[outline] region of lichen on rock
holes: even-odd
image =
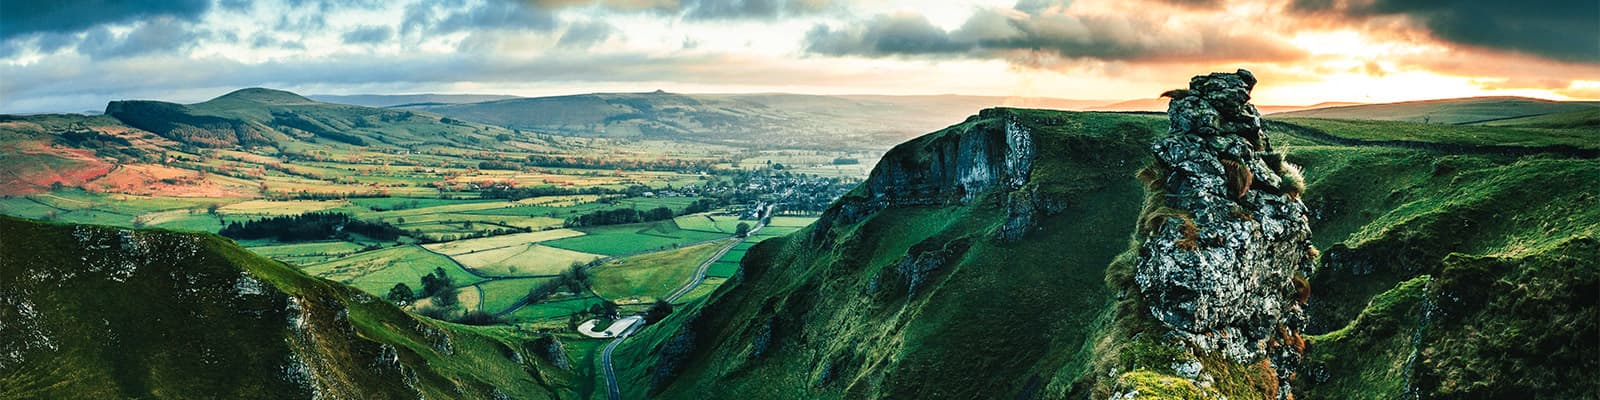
[[[1281,161],[1262,130],[1259,111],[1248,102],[1257,79],[1247,70],[1214,74],[1193,77],[1187,90],[1168,91],[1171,126],[1168,136],[1151,145],[1160,172],[1161,206],[1176,210],[1181,216],[1155,216],[1145,222],[1150,227],[1140,246],[1135,278],[1151,314],[1178,336],[1207,352],[1216,352],[1239,364],[1254,364],[1267,357],[1282,379],[1287,377],[1298,362],[1300,350],[1279,343],[1296,342],[1306,323],[1293,278],[1312,273],[1313,257],[1306,206],[1298,200],[1298,187],[1286,189],[1284,174],[1292,172],[1298,179],[1298,169]],[[1281,398],[1289,393],[1287,385],[1279,388]]]

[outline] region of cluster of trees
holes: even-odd
[[[483,170],[521,170],[522,165],[513,162],[494,160],[479,161],[478,169]]]
[[[518,187],[503,183],[498,183],[479,187],[478,191],[481,198],[492,199],[503,199],[512,201],[535,197],[585,194],[616,194],[616,190],[597,186],[578,188],[568,188],[549,186]]]
[[[642,211],[631,208],[600,210],[568,218],[563,225],[567,227],[577,227],[622,224],[665,220],[673,218],[675,215],[672,209],[664,206]]]
[[[490,325],[502,322],[499,317],[476,310],[457,314],[460,310],[457,290],[453,281],[442,268],[436,268],[432,272],[421,277],[419,282],[423,288],[420,294],[414,293],[411,287],[403,283],[397,283],[385,297],[396,304],[407,305],[419,299],[432,298],[430,305],[416,309],[418,313],[435,319],[446,320],[469,325]]]
[[[623,160],[592,157],[549,155],[531,155],[527,157],[528,165],[541,167],[562,168],[607,169],[627,170],[676,171],[706,170],[711,168],[714,162],[707,160],[692,160],[670,159],[646,160]]]
[[[557,293],[563,289],[573,293],[581,293],[589,288],[591,284],[589,277],[586,272],[587,264],[575,262],[554,279],[542,283],[530,289],[526,297],[527,303],[537,303]]]
[[[394,240],[405,233],[401,229],[384,222],[370,222],[353,219],[347,214],[328,212],[315,212],[291,216],[280,216],[254,220],[242,223],[234,221],[217,232],[223,236],[235,239],[261,239],[270,238],[285,242],[321,240],[347,237],[350,233],[360,234],[377,240]]]

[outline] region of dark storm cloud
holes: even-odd
[[[345,43],[354,44],[367,44],[385,42],[391,39],[394,35],[393,29],[388,26],[374,25],[366,25],[354,29],[343,34],[342,38]]]
[[[811,52],[834,55],[916,55],[960,53],[975,50],[975,42],[955,40],[950,33],[933,25],[923,15],[909,14],[877,16],[865,24],[839,29],[832,28],[826,25],[818,25],[806,34],[806,49]]]
[[[1592,0],[1476,1],[1450,2],[1435,0],[1294,0],[1290,9],[1303,14],[1327,16],[1359,22],[1372,17],[1389,16],[1406,16],[1439,39],[1464,45],[1519,52],[1561,61],[1591,63],[1600,63],[1600,1]]]
[[[806,49],[813,53],[833,55],[886,56],[953,55],[1001,58],[1020,52],[1042,52],[1062,57],[1128,61],[1287,61],[1304,57],[1304,52],[1269,36],[1235,33],[1235,27],[1224,21],[1201,21],[1181,29],[1166,29],[1159,18],[1135,15],[1074,15],[1047,11],[1054,3],[1039,1],[1023,1],[1013,10],[979,10],[958,29],[949,32],[932,25],[921,15],[880,16],[866,22],[842,29],[819,25],[806,36]]]
[[[209,0],[114,1],[94,0],[51,0],[45,1],[8,0],[0,2],[0,42],[36,33],[72,33],[81,32],[107,23],[118,23],[148,19],[153,17],[164,16],[179,20],[192,21],[208,10],[211,4]]]
[[[570,48],[585,48],[605,41],[618,31],[615,27],[603,21],[588,21],[571,24],[558,40],[557,47]]]
[[[196,32],[187,24],[178,22],[168,17],[162,17],[139,24],[126,34],[119,36],[104,27],[92,30],[77,45],[78,52],[96,59],[126,57],[178,50],[193,45],[203,34]]]

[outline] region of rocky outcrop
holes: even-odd
[[[832,224],[852,224],[886,208],[899,206],[965,204],[992,190],[1002,188],[1012,190],[1022,188],[1028,181],[1036,154],[1033,135],[1030,129],[1017,120],[1017,116],[1004,109],[986,109],[963,123],[900,145],[889,151],[861,186],[834,204],[818,222],[826,227]],[[1001,236],[1016,236],[1027,229],[1021,224],[1013,224]],[[1024,223],[1031,223],[1033,204],[1027,204],[1027,215],[1018,215],[1016,219]],[[821,234],[829,229],[815,229]]]
[[[1307,209],[1298,199],[1303,184],[1297,168],[1281,161],[1262,132],[1259,112],[1248,101],[1256,79],[1248,70],[1193,77],[1187,90],[1170,91],[1170,134],[1152,145],[1156,161],[1149,175],[1165,197],[1147,211],[1135,278],[1151,314],[1178,335],[1205,352],[1218,352],[1238,363],[1247,364],[1269,358],[1285,382],[1299,357],[1299,335],[1305,325],[1301,278],[1311,273],[1315,251],[1311,245]],[[1279,388],[1281,398],[1290,392],[1286,384]]]

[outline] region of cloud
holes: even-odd
[[[364,25],[344,33],[341,38],[345,43],[352,44],[368,44],[385,42],[389,40],[394,36],[394,32],[391,27],[383,25]]]
[[[180,22],[171,17],[159,17],[134,26],[132,30],[124,34],[119,35],[104,27],[90,31],[77,46],[77,52],[98,59],[136,56],[154,53],[179,50],[193,45],[203,34],[195,31],[190,24]]]
[[[0,2],[0,41],[6,41],[23,36],[39,33],[76,33],[106,24],[143,20],[160,16],[182,21],[193,21],[209,9],[211,2],[207,0],[120,1],[86,0],[55,0],[41,1],[9,0]]]
[[[868,57],[946,55],[957,54],[989,58],[1004,58],[1020,62],[1045,56],[1075,59],[1152,62],[1246,61],[1292,61],[1305,57],[1303,51],[1273,36],[1228,19],[1214,18],[1195,18],[1175,23],[1169,16],[1156,13],[1074,13],[1059,2],[1041,1],[1022,1],[1013,9],[979,9],[959,29],[948,31],[934,26],[923,16],[912,14],[882,16],[845,28],[818,25],[806,36],[806,47],[809,52],[831,55],[855,55]]]
[[[955,38],[948,32],[931,24],[924,16],[917,14],[897,14],[879,16],[863,24],[840,29],[819,24],[806,34],[806,51],[832,55],[862,55],[867,56],[947,54],[968,52],[976,48],[975,42]]]
[[[1432,0],[1292,0],[1289,9],[1303,15],[1326,16],[1349,22],[1360,23],[1383,17],[1405,17],[1438,39],[1457,44],[1524,53],[1566,62],[1600,63],[1600,4],[1598,0],[1475,1],[1442,3]]]
[[[557,47],[568,48],[586,48],[605,41],[617,32],[616,28],[607,22],[597,20],[571,24],[557,42]]]
[[[553,12],[549,9],[530,2],[492,0],[464,9],[434,2],[426,2],[410,5],[405,11],[401,29],[404,34],[418,31],[427,34],[444,34],[467,31],[488,30],[520,30],[551,31],[557,27],[558,21]]]
[[[830,2],[823,0],[688,0],[683,3],[683,10],[687,19],[707,19],[705,20],[756,18],[768,19],[786,16],[810,14],[820,12],[829,7]]]

